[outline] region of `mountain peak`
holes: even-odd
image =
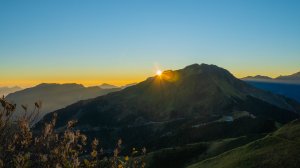
[[[194,64],[189,65],[182,69],[183,71],[196,72],[218,72],[216,71],[220,72],[222,71],[224,72],[228,72],[228,71],[215,65],[211,64],[203,64],[205,63],[199,64],[196,63]]]
[[[184,69],[196,69],[200,68],[200,65],[197,63],[193,64],[192,64],[185,67]]]
[[[203,64],[194,64],[187,66],[183,69],[179,70],[179,71],[183,72],[184,75],[200,75],[207,76],[208,78],[223,79],[232,81],[236,78],[228,71],[227,70],[212,64],[207,64],[201,63]]]

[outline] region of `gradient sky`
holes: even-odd
[[[75,82],[87,85],[96,85],[105,82],[120,85],[143,80],[149,76],[154,75],[156,66],[162,69],[178,69],[193,63],[202,63],[215,64],[229,70],[238,77],[260,74],[274,77],[281,74],[286,75],[300,71],[300,0],[240,0],[236,1],[228,0],[164,0],[160,1],[150,0],[52,0],[46,1],[16,0],[2,0],[0,4],[0,86],[17,85],[25,87],[35,85],[41,82]]]

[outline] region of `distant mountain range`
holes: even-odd
[[[35,101],[41,101],[42,103],[41,113],[41,117],[45,115],[47,112],[51,112],[65,107],[78,101],[97,97],[112,92],[120,90],[119,88],[103,89],[99,87],[85,87],[79,84],[50,84],[44,83],[36,86],[15,92],[7,95],[6,99],[7,99],[18,105],[17,108],[18,109],[16,115],[19,115],[23,110],[19,107],[22,105],[28,105],[28,110],[33,110]]]
[[[266,82],[287,83],[296,83],[300,84],[300,72],[295,73],[290,75],[283,76],[279,76],[275,78],[273,78],[266,76],[259,75],[253,76],[248,76],[240,79],[243,79],[241,80],[252,81],[262,81]]]
[[[16,86],[12,87],[0,87],[0,96],[4,96],[3,95],[5,96],[11,93],[21,90],[23,88]]]
[[[267,76],[257,75],[255,76],[248,76],[240,79],[245,80],[272,80],[272,78]]]
[[[234,77],[231,73],[224,69],[214,65],[200,64],[202,65],[194,64],[175,71],[170,70],[163,72],[162,75],[151,77],[144,81],[135,85],[122,90],[92,99],[77,102],[62,109],[55,111],[58,115],[57,126],[58,130],[65,125],[67,121],[74,119],[78,120],[77,128],[91,137],[96,137],[102,140],[102,145],[108,147],[113,145],[119,137],[123,139],[128,149],[134,146],[139,146],[144,145],[153,150],[173,146],[205,141],[271,132],[276,129],[278,124],[283,124],[293,120],[299,118],[300,104],[291,99],[258,89]],[[36,125],[37,128],[43,125],[42,123],[49,121],[53,113],[46,115],[42,121]]]

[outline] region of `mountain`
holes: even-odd
[[[300,153],[300,121],[296,120],[286,125],[275,132],[270,134],[263,138],[224,153],[220,155],[200,162],[192,165],[187,168],[233,168],[231,167],[240,168],[251,168],[255,167],[272,168],[296,168],[300,167],[300,159],[299,161]]]
[[[119,87],[117,86],[111,85],[111,84],[104,83],[99,86],[99,87],[103,89],[114,89]]]
[[[20,90],[23,89],[17,86],[13,86],[15,87],[0,87],[0,96],[4,96],[3,95],[5,96],[9,94],[10,93],[12,93]]]
[[[14,93],[7,95],[6,99],[12,101],[18,105],[17,115],[24,111],[19,107],[22,105],[28,105],[28,110],[32,110],[36,101],[42,101],[41,117],[48,112],[54,111],[63,108],[80,100],[88,99],[103,95],[114,91],[118,91],[120,89],[102,89],[98,87],[85,87],[79,84],[51,84],[43,83],[33,87],[18,91]]]
[[[257,75],[255,76],[248,76],[240,79],[243,80],[271,80],[273,79],[267,76]]]
[[[117,92],[112,93],[92,99],[78,102],[54,112],[58,114],[57,127],[58,131],[68,121],[74,119],[78,120],[77,128],[91,137],[97,137],[102,140],[102,146],[112,146],[111,142],[115,142],[121,136],[128,148],[135,146],[140,146],[144,145],[153,150],[160,149],[166,147],[186,144],[190,143],[242,136],[244,135],[266,133],[275,130],[279,124],[286,123],[299,117],[300,105],[296,101],[258,89],[234,77],[231,73],[224,69],[214,65],[200,64],[202,65],[194,64],[175,71],[170,70],[162,72],[162,75],[151,77],[140,83]],[[42,123],[51,120],[52,114],[48,114],[37,126],[38,128]]]

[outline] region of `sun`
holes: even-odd
[[[162,71],[161,70],[157,70],[156,73],[156,75],[161,76],[162,75]]]

